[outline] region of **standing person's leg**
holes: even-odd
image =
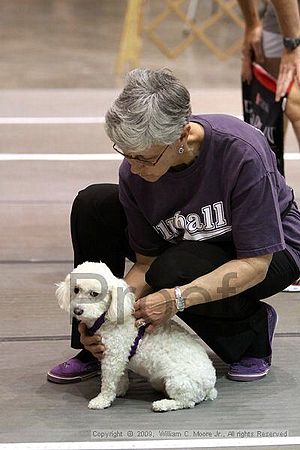
[[[252,358],[266,358],[271,355],[270,334],[274,334],[275,325],[273,323],[276,312],[260,300],[278,292],[295,280],[299,275],[299,270],[287,251],[275,253],[266,278],[262,283],[239,295],[191,307],[177,315],[183,320],[227,363],[237,362],[246,355]],[[153,287],[154,291],[189,283],[194,279],[211,271],[235,257],[232,246],[228,245],[185,241],[169,249],[156,259],[147,274],[147,282]],[[230,286],[230,279],[224,281],[224,286],[219,287],[224,290],[224,297]],[[201,293],[209,301],[209,294]]]
[[[291,122],[298,144],[300,150],[300,89],[297,83],[298,82],[294,82],[292,87],[288,95],[284,113],[286,118]],[[279,70],[280,60],[279,58],[265,58],[264,68],[272,75],[277,79]]]
[[[111,184],[95,184],[79,192],[73,203],[71,214],[71,231],[74,254],[74,268],[85,261],[96,262],[102,261],[107,264],[116,277],[123,277],[126,257],[134,260],[134,252],[130,249],[126,235],[127,221],[124,211],[119,201],[118,186]],[[99,362],[84,348],[79,354],[49,371],[47,377],[49,381],[60,383],[66,383],[84,380],[98,374],[100,366]],[[73,318],[72,327],[72,335],[71,346],[76,349],[82,349],[78,327],[78,321]]]
[[[284,50],[282,36],[279,32],[268,32],[264,30],[262,39],[264,55],[264,61],[263,66],[274,78],[278,78],[281,56]],[[292,124],[294,132],[298,142],[299,150],[300,148],[300,89],[297,82],[294,82],[288,97],[284,114]]]
[[[298,142],[298,146],[300,150],[300,88],[297,82],[294,82],[290,92],[288,96],[285,112],[286,115],[292,124],[294,132],[296,136]]]

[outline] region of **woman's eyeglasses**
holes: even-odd
[[[113,144],[113,149],[117,152],[122,155],[127,159],[129,160],[138,162],[146,166],[155,166],[159,161],[169,146],[169,144],[167,145],[155,161],[152,161],[148,159],[145,159],[141,157],[137,156],[138,157],[130,156],[129,156],[125,154],[120,150],[117,148],[115,144]]]

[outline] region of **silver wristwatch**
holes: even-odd
[[[175,295],[176,306],[179,312],[180,310],[180,312],[184,311],[186,304],[185,306],[185,301],[182,295],[180,288],[177,285],[174,289]]]

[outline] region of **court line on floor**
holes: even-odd
[[[123,156],[117,153],[107,153],[99,154],[95,153],[91,154],[67,154],[53,153],[49,154],[21,153],[0,153],[0,161],[33,161],[37,160],[42,161],[85,161],[89,160],[94,161],[94,160],[105,161],[109,161],[122,160]]]
[[[29,200],[25,199],[15,200],[7,200],[9,199],[4,200],[0,199],[0,206],[3,205],[30,205],[37,206],[39,205],[43,206],[54,205],[65,205],[70,206],[72,203],[73,199],[67,200],[48,200],[50,199],[44,200]]]
[[[63,116],[65,117],[53,116],[49,117],[45,116],[43,117],[0,117],[0,125],[19,125],[50,124],[105,124],[105,116],[87,116],[83,117],[79,116]],[[243,120],[243,116],[239,115],[229,114],[242,120]]]
[[[0,265],[3,264],[8,264],[12,265],[13,264],[69,264],[73,265],[73,260],[53,260],[35,259],[31,259],[29,260],[2,260],[0,261]]]
[[[26,125],[37,124],[104,124],[106,119],[102,116],[92,117],[73,117],[69,116],[67,117],[0,117],[0,125],[15,125],[22,124]]]
[[[59,335],[57,336],[8,336],[0,337],[0,343],[11,342],[29,342],[50,341],[63,341],[68,340],[70,339],[70,335]],[[278,338],[299,338],[300,336],[300,332],[281,332],[279,333],[275,333],[275,337]]]
[[[95,450],[99,449],[103,450],[148,449],[180,449],[234,447],[241,447],[274,446],[276,447],[300,444],[300,436],[294,437],[249,438],[201,439],[164,440],[142,441],[117,441],[95,442],[74,442],[20,443],[16,443],[0,444],[0,450]]]
[[[122,155],[110,153],[96,154],[98,153],[88,154],[64,154],[54,153],[48,154],[9,153],[0,153],[0,161],[114,161],[118,161],[123,159]],[[284,153],[284,159],[292,161],[300,160],[300,153]]]
[[[50,341],[59,341],[70,340],[71,335],[61,335],[59,336],[22,336],[4,337],[0,337],[0,343],[9,342],[29,342]]]

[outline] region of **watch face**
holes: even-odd
[[[300,38],[284,38],[283,41],[285,48],[290,49],[288,50],[293,50],[299,46],[300,44]]]

